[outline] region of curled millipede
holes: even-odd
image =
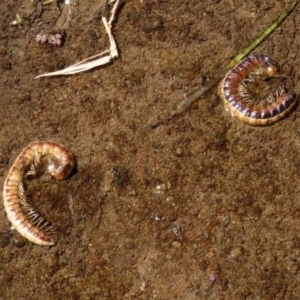
[[[288,92],[286,88],[280,85],[277,90],[271,93],[264,98],[256,97],[249,88],[249,83],[254,82],[256,77],[271,78],[277,76],[279,68],[277,63],[266,55],[258,54],[252,54],[239,63],[231,70],[227,73],[220,86],[220,93],[226,107],[231,111],[233,115],[245,122],[252,125],[269,125],[283,118],[293,109],[296,104],[297,96],[295,92]]]
[[[31,143],[25,148],[21,152],[10,169],[4,183],[3,194],[4,207],[8,218],[12,225],[23,237],[36,244],[44,246],[50,246],[55,244],[54,240],[50,235],[53,231],[50,223],[45,220],[36,210],[29,205],[26,195],[24,185],[26,179],[37,177],[41,167],[53,177],[58,180],[66,179],[74,169],[76,163],[73,155],[62,145],[49,141],[38,141]]]

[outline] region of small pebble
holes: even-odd
[[[178,148],[175,149],[175,155],[180,157],[181,156],[183,155],[183,149],[178,147]]]
[[[237,259],[242,256],[243,256],[244,252],[243,248],[239,246],[235,246],[237,247],[233,247],[230,251],[229,256],[230,259]]]

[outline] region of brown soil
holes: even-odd
[[[1,108],[0,113],[0,159],[1,183],[19,151],[33,140],[49,139],[63,144],[76,155],[78,166],[76,174],[66,181],[38,182],[36,192],[36,206],[55,226],[57,245],[50,248],[37,246],[27,241],[11,230],[2,206],[0,227],[1,299],[300,299],[299,265],[300,261],[300,181],[300,113],[298,107],[285,119],[267,127],[251,127],[232,117],[225,110],[216,87],[211,90],[185,113],[155,127],[150,126],[166,118],[187,92],[216,78],[218,69],[225,65],[254,39],[287,7],[290,1],[256,1],[142,0],[122,1],[113,30],[121,55],[110,65],[74,76],[33,79],[36,75],[62,68],[107,49],[108,43],[101,21],[102,7],[97,0],[80,1],[70,22],[65,20],[55,2],[42,8],[29,0],[0,1],[0,71]],[[284,72],[295,80],[297,92],[300,72],[299,44],[299,6],[272,35],[255,50],[277,60]],[[39,31],[55,32],[65,30],[65,42],[63,46],[39,45],[34,38]],[[18,26],[8,25],[16,18],[16,12],[26,17],[26,22]]]

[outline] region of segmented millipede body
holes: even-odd
[[[48,234],[51,232],[50,223],[40,216],[38,212],[28,204],[24,188],[24,183],[25,179],[32,178],[37,176],[41,168],[57,180],[61,180],[66,178],[70,175],[74,168],[76,163],[73,155],[62,145],[49,141],[38,141],[31,143],[25,148],[21,152],[10,169],[4,183],[3,194],[4,207],[8,218],[12,225],[23,237],[36,244],[43,246],[50,246],[55,244],[54,239]]]
[[[247,82],[255,81],[254,80],[251,75],[261,75],[268,78],[274,77],[278,72],[279,68],[277,63],[266,55],[260,54],[252,54],[239,63],[231,70],[227,73],[220,86],[220,93],[226,107],[231,111],[233,115],[245,122],[252,125],[269,125],[285,117],[293,108],[296,104],[297,96],[294,92],[287,92],[286,89],[281,86],[277,90],[262,101],[259,99],[251,99],[251,91],[247,90]]]

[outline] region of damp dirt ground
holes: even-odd
[[[215,79],[222,68],[254,39],[289,5],[289,1],[247,1],[149,0],[121,1],[113,28],[121,56],[107,66],[74,76],[33,79],[40,74],[61,69],[108,48],[108,40],[101,22],[103,2],[94,0],[77,2],[70,19],[66,18],[66,7],[56,2],[42,7],[38,1],[1,1],[0,8],[0,126],[0,176],[2,186],[9,168],[20,151],[32,141],[51,140],[65,145],[77,158],[77,172],[65,181],[35,180],[29,195],[39,210],[54,225],[57,244],[50,248],[33,245],[11,229],[2,204],[0,211],[0,299],[300,299],[300,185],[300,110],[298,106],[286,118],[268,127],[252,127],[231,116],[226,110],[215,87],[198,100],[184,113],[165,122],[174,108],[188,92]],[[300,91],[299,24],[299,6],[254,52],[267,54],[281,65],[282,71],[294,80],[296,93]],[[65,32],[64,45],[37,44],[35,36],[39,33]],[[24,23],[16,26],[10,25],[17,13],[24,17]]]

